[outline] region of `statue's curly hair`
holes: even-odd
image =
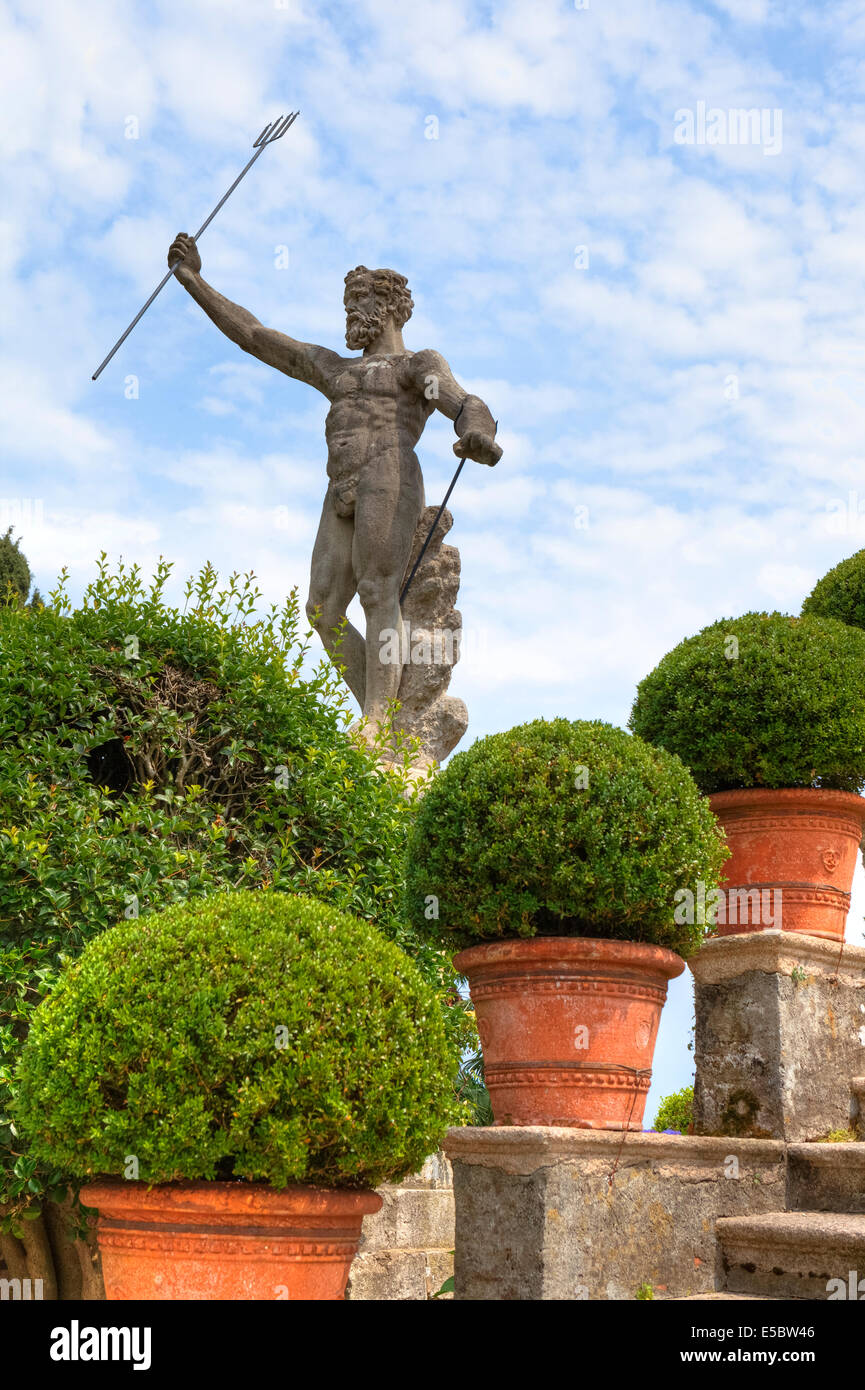
[[[383,268],[372,270],[363,265],[359,265],[345,276],[346,289],[356,277],[372,277],[374,293],[387,304],[400,328],[406,323],[411,316],[414,304],[407,282],[407,278],[394,270]]]

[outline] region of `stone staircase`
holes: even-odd
[[[384,1200],[381,1212],[365,1217],[358,1253],[352,1265],[346,1297],[351,1301],[422,1301],[433,1298],[454,1271],[454,1201],[452,1171],[449,1163],[441,1152],[428,1158],[420,1172],[397,1185],[385,1184],[377,1190]]]
[[[826,1300],[833,1290],[837,1298],[865,1300],[865,1143],[800,1143],[787,1147],[787,1198],[785,1211],[718,1218],[715,1225],[723,1287],[715,1293],[697,1296],[710,1299],[737,1299]],[[832,1280],[842,1281],[839,1286],[829,1287]]]

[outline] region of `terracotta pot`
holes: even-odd
[[[605,1129],[640,1129],[651,1078],[651,1063],[668,980],[682,974],[685,962],[672,952],[657,946],[598,939],[537,937],[486,943],[465,950],[454,958],[455,969],[468,977],[484,1054],[485,1072],[496,1125],[551,1125]]]
[[[724,827],[732,855],[722,870],[727,875],[723,905],[725,921],[719,920],[714,932],[720,935],[779,929],[843,941],[855,865],[865,823],[865,799],[853,793],[826,789],[743,789],[711,794],[710,805]]]
[[[330,1190],[299,1186],[278,1191],[260,1183],[208,1182],[157,1185],[150,1189],[142,1182],[96,1181],[82,1188],[81,1201],[99,1210],[97,1234],[108,1300],[338,1300],[344,1297],[349,1271],[358,1244],[363,1216],[380,1210],[383,1200],[373,1191]]]

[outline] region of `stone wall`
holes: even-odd
[[[785,1144],[779,1141],[737,1140],[529,1126],[451,1129],[445,1147],[453,1165],[456,1206],[456,1298],[462,1300],[633,1300],[642,1284],[651,1284],[656,1297],[686,1297],[715,1290],[721,1277],[714,1223],[719,1216],[750,1216],[784,1209],[786,1196]]]
[[[431,1298],[453,1273],[454,1229],[454,1201],[451,1165],[441,1152],[428,1158],[421,1171],[397,1185],[384,1185],[378,1190],[384,1201],[380,1213],[365,1218],[358,1254],[353,1263],[346,1297],[354,1301],[389,1300],[425,1300]]]

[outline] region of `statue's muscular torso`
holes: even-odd
[[[396,482],[400,475],[421,487],[419,465],[413,450],[435,405],[425,395],[418,378],[418,353],[368,355],[359,359],[343,359],[338,369],[330,373],[330,406],[325,427],[328,450],[327,472],[330,480],[329,493],[339,515],[349,516],[353,513],[357,489],[367,481],[379,486],[384,482]]]

